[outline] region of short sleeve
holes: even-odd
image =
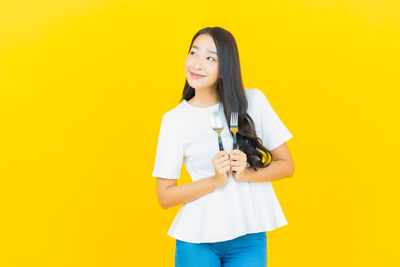
[[[280,119],[272,107],[267,98],[261,90],[255,88],[255,103],[257,103],[257,112],[259,115],[261,126],[261,138],[265,147],[270,151],[276,148],[284,143],[288,140],[293,137],[287,128]]]
[[[178,124],[172,120],[169,116],[163,115],[159,134],[157,147],[156,154],[155,163],[152,175],[154,177],[159,177],[169,179],[179,179],[183,160],[183,144],[181,139],[179,136],[180,131]]]

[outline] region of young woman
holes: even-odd
[[[235,39],[227,30],[219,27],[207,27],[196,33],[192,40],[185,64],[186,80],[181,101],[175,108],[165,113],[162,118],[157,148],[155,164],[152,176],[157,178],[157,192],[160,205],[166,209],[180,204],[184,204],[178,213],[167,234],[176,239],[175,258],[175,266],[197,266],[201,267],[228,266],[244,266],[265,267],[267,262],[266,232],[288,224],[270,181],[293,176],[294,166],[286,141],[293,136],[279,118],[263,93],[258,88],[244,89],[242,82],[238,51]],[[224,127],[221,133],[224,150],[219,152],[218,136],[211,126],[210,118],[213,112],[220,112],[224,121]],[[238,112],[238,128],[237,139],[238,149],[233,149],[233,135],[230,130],[231,112]],[[183,162],[192,179],[190,184],[177,185]]]

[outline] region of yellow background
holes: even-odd
[[[398,156],[399,144],[400,2],[396,0],[234,1],[189,1],[57,0],[2,0],[0,4],[0,232],[0,266],[173,266],[175,241],[166,234],[180,206],[165,210],[158,205],[155,180],[152,175],[161,116],[177,105],[184,85],[184,62],[193,35],[203,27],[219,26],[231,31],[238,44],[245,88],[258,88],[264,92],[277,113],[294,136],[288,143],[297,168],[292,178],[274,181],[273,185],[289,224],[268,233],[268,266],[399,266],[399,181]],[[181,183],[191,182],[183,166]]]

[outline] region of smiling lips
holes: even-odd
[[[195,74],[197,73],[190,72],[191,77],[196,78],[194,79],[199,79],[205,77],[205,75]]]

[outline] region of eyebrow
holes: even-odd
[[[212,50],[207,50],[208,52],[213,53],[217,55],[217,52],[211,51]],[[195,45],[194,45],[191,47],[198,49],[199,51],[199,48]]]

